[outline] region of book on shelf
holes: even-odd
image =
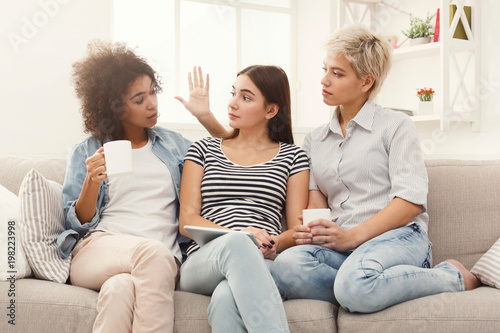
[[[437,9],[436,20],[434,33],[434,37],[433,42],[437,42],[439,41],[440,33],[440,10],[439,8]]]

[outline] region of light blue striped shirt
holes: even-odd
[[[344,229],[347,230],[362,223],[386,207],[394,198],[398,197],[423,207],[423,212],[412,221],[420,226],[427,233],[429,219],[426,210],[428,186],[428,178],[416,129],[411,119],[405,114],[387,109],[368,101],[346,127],[346,135],[344,139],[338,119],[338,109],[330,122],[315,129],[305,137],[303,147],[310,160],[310,190],[320,190],[327,198],[331,213],[331,219]]]

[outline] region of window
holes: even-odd
[[[294,82],[294,45],[292,23],[295,17],[294,1],[283,0],[148,0],[140,3],[134,0],[120,0],[113,3],[113,40],[126,42],[130,46],[137,47],[137,52],[146,58],[162,78],[163,93],[158,96],[160,116],[160,122],[177,123],[195,123],[196,121],[173,96],[178,95],[188,98],[188,87],[187,76],[194,66],[202,66],[204,74],[210,73],[210,86],[211,108],[217,118],[223,123],[227,123],[227,102],[237,72],[247,66],[255,64],[269,64],[281,66],[288,74],[292,90],[292,101],[295,95],[292,82]]]

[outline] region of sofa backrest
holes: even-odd
[[[428,211],[430,220],[429,225],[429,237],[433,245],[433,259],[435,265],[444,260],[451,258],[457,259],[470,269],[475,263],[500,237],[500,161],[427,160],[426,164],[429,178]]]
[[[0,184],[2,185],[15,194],[18,195],[21,184],[25,176],[31,169],[35,169],[48,179],[55,181],[61,184],[63,183],[66,170],[66,166],[67,162],[66,159],[60,158],[49,159],[47,158],[23,158],[8,156],[0,156]]]

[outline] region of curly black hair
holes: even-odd
[[[137,55],[124,43],[111,43],[98,40],[89,43],[87,49],[87,57],[73,64],[72,78],[76,94],[81,102],[81,110],[84,123],[84,130],[100,140],[110,139],[114,140],[123,139],[123,130],[121,122],[123,117],[123,100],[129,86],[140,76],[147,75],[151,78],[153,90],[157,93],[161,92],[161,79],[145,59]]]

